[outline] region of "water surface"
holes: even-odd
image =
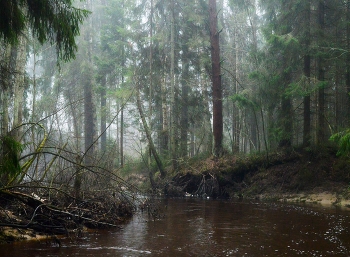
[[[299,256],[349,256],[350,246],[350,211],[329,207],[279,204],[281,203],[241,202],[214,200],[190,199],[168,199],[161,203],[164,208],[161,219],[148,219],[148,215],[139,213],[127,224],[120,230],[101,231],[87,234],[81,239],[73,241],[69,239],[62,240],[61,247],[43,242],[24,242],[0,246],[0,256],[40,257],[45,256],[142,256]]]

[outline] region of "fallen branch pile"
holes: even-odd
[[[0,190],[0,227],[9,227],[23,229],[32,229],[36,232],[48,234],[67,234],[70,232],[80,233],[83,227],[91,228],[116,227],[122,223],[132,215],[134,206],[114,193],[110,192],[90,192],[84,195],[84,199],[79,200],[63,192],[56,191],[55,194],[45,195],[40,196],[33,192],[32,188],[17,188],[17,190]]]

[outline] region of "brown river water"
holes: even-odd
[[[0,246],[0,257],[6,257],[79,256],[83,257],[90,256],[102,257],[113,256],[271,256],[350,256],[350,211],[333,207],[327,207],[307,205],[293,205],[278,203],[271,203],[239,201],[208,200],[189,198],[185,199],[175,199],[161,200],[161,206],[164,206],[161,219],[152,220],[145,214],[139,213],[128,223],[118,230],[99,231],[85,234],[83,238],[77,240],[63,239],[61,246],[49,244],[45,241],[39,242],[22,242]]]

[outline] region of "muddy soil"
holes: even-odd
[[[309,202],[325,204],[334,204],[342,206],[350,206],[350,166],[349,159],[344,157],[337,157],[335,148],[309,151],[301,150],[293,150],[271,154],[270,156],[258,155],[254,155],[247,157],[226,156],[220,159],[210,158],[194,163],[184,163],[180,173],[176,174],[168,185],[165,191],[169,196],[203,197],[224,198],[252,198],[266,200],[300,202]]]

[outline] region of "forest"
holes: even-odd
[[[194,169],[196,162],[209,159],[215,162],[258,155],[264,164],[276,162],[276,152],[293,159],[296,148],[306,152],[338,146],[338,154],[348,157],[350,148],[350,0],[344,0],[118,0],[74,0],[11,1],[1,0],[0,5],[0,206],[1,226],[8,225],[60,233],[82,221],[93,226],[113,226],[124,216],[130,216],[137,204],[145,204],[136,195],[146,192],[169,192],[184,185],[184,170]],[[211,178],[204,184],[200,179],[196,182],[199,186],[194,192],[208,194],[207,189],[218,190],[217,179],[213,173],[202,175]],[[5,211],[15,207],[27,215],[25,222],[18,222]],[[58,219],[71,220],[65,228]],[[241,177],[242,171],[235,171],[234,178]],[[174,176],[180,184],[171,186]],[[111,217],[103,220],[101,212]],[[33,211],[25,213],[28,205]]]

